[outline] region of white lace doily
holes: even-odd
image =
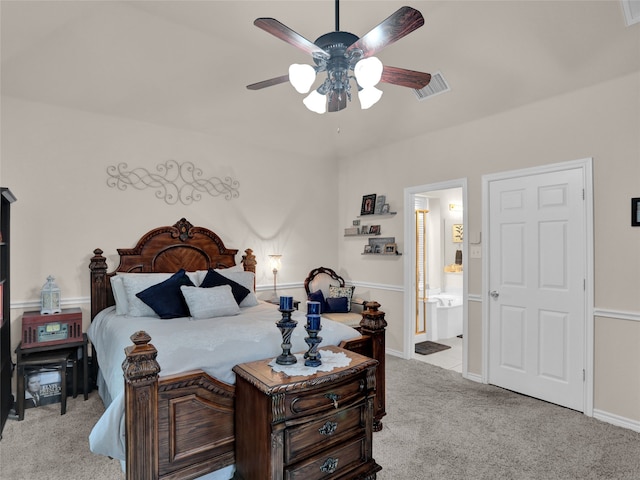
[[[304,354],[295,354],[298,363],[291,365],[283,365],[277,364],[275,357],[269,364],[274,371],[284,373],[290,376],[309,376],[319,372],[329,372],[336,368],[348,366],[352,361],[344,352],[333,352],[329,350],[324,350],[320,349],[322,365],[315,367],[311,367],[305,366]]]

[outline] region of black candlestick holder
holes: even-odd
[[[322,337],[319,337],[318,334],[321,328],[317,330],[311,329],[307,326],[305,326],[305,330],[306,330],[309,336],[304,339],[309,346],[308,351],[304,354],[305,362],[305,366],[316,367],[320,366],[322,363],[320,359],[320,352],[318,352],[318,346],[322,341]]]
[[[276,363],[282,365],[291,365],[297,363],[295,355],[291,354],[291,338],[293,331],[297,325],[297,322],[291,318],[291,313],[296,309],[278,309],[282,314],[282,318],[275,324],[281,332],[283,339],[281,346],[283,353],[276,358]]]

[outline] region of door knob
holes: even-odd
[[[499,296],[499,292],[495,290],[494,290],[490,292],[490,296],[494,298],[498,298]]]

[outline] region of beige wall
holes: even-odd
[[[607,83],[554,98],[458,127],[439,131],[374,151],[340,162],[340,209],[341,226],[346,226],[359,211],[362,195],[370,193],[385,194],[392,210],[398,210],[397,217],[381,221],[384,235],[395,236],[403,252],[403,201],[405,188],[466,177],[468,182],[468,224],[465,232],[466,238],[478,239],[482,224],[482,175],[578,159],[593,157],[595,247],[595,309],[605,309],[615,312],[632,312],[635,322],[609,318],[595,332],[595,352],[607,351],[612,347],[611,338],[625,337],[624,345],[635,348],[615,352],[616,362],[605,362],[600,353],[595,360],[595,407],[640,421],[640,365],[638,361],[640,322],[640,228],[630,228],[630,198],[640,196],[640,75],[634,74]],[[389,323],[388,348],[402,352],[403,316],[403,261],[363,257],[359,255],[362,243],[345,240],[340,243],[340,266],[354,279],[396,287],[371,294],[394,297],[382,305]],[[479,374],[482,370],[481,303],[469,302],[469,372]],[[482,283],[481,259],[470,259],[464,262],[471,295],[480,295]],[[423,102],[427,110],[431,102],[446,102],[447,93]],[[602,337],[603,329],[609,334],[608,342]],[[620,380],[603,382],[603,378]],[[619,387],[624,384],[624,393]]]

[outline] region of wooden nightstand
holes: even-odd
[[[348,366],[336,368],[330,372],[319,372],[310,376],[291,376],[273,371],[268,364],[272,359],[241,364],[234,367],[236,375],[236,402],[235,419],[237,476],[244,480],[311,480],[328,478],[335,479],[374,479],[381,468],[372,457],[373,408],[375,385],[376,360],[334,346],[324,346],[319,351],[342,352],[352,360]]]
[[[77,397],[77,359],[82,358],[83,388],[84,400],[88,399],[89,384],[88,379],[88,341],[86,333],[82,333],[82,314],[80,308],[64,309],[59,314],[42,315],[38,312],[26,312],[23,316],[23,338],[16,350],[16,361],[17,379],[16,383],[17,397],[17,406],[16,411],[19,420],[24,420],[25,402],[25,376],[27,369],[34,369],[40,366],[45,367],[49,366],[59,371],[61,375],[61,380],[66,386],[66,361],[73,361],[73,397]],[[66,388],[62,389],[61,413],[64,414],[66,409]],[[56,329],[48,328],[55,331],[51,334],[46,328],[39,328],[40,325],[55,325]],[[66,332],[66,339],[61,335],[55,335],[62,330]]]

